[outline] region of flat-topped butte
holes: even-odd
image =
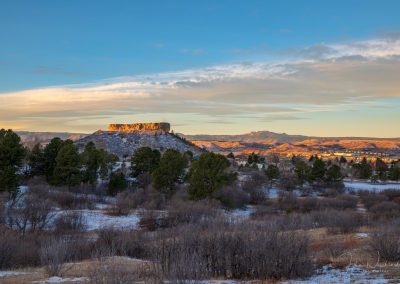
[[[150,131],[158,131],[160,130],[165,132],[169,132],[170,130],[170,123],[164,122],[159,122],[155,123],[143,123],[123,124],[109,124],[108,129],[108,131],[117,132],[127,132]]]

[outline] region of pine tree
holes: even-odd
[[[63,143],[63,142],[60,138],[56,137],[55,136],[45,148],[44,150],[45,166],[45,171],[46,179],[49,183],[53,183],[53,179],[54,171],[56,164],[56,158],[61,147]]]
[[[32,149],[29,153],[28,156],[28,164],[30,168],[30,175],[33,176],[41,176],[45,175],[46,169],[46,160],[44,151],[38,142]]]
[[[79,155],[76,147],[71,140],[66,140],[63,144],[58,152],[56,159],[56,165],[54,169],[54,173],[53,180],[55,185],[66,185],[70,187],[75,186],[80,184],[82,179],[80,170],[81,164]]]
[[[110,180],[108,186],[108,192],[109,194],[114,196],[115,195],[119,192],[124,190],[127,188],[128,184],[122,171],[118,171],[120,172],[113,172],[110,177]]]
[[[159,151],[157,150],[153,150],[149,147],[141,147],[136,150],[133,155],[131,159],[131,174],[133,177],[137,177],[141,174],[143,173],[147,173],[151,174],[159,165],[161,155]]]
[[[297,176],[299,182],[302,187],[306,181],[310,181],[312,179],[311,174],[311,169],[309,165],[303,160],[299,159],[297,159],[297,161],[295,164],[295,172]]]
[[[341,168],[337,165],[334,164],[329,167],[326,173],[326,180],[329,182],[339,182],[343,180],[343,176],[341,172]]]
[[[18,167],[20,167],[26,152],[22,144],[19,136],[11,130],[0,129],[0,191],[6,191],[14,195],[17,190],[19,185],[19,177],[17,174]]]
[[[192,167],[189,173],[189,187],[188,191],[191,198],[194,199],[202,199],[207,197],[211,197],[215,192],[222,188],[222,186],[227,185],[233,182],[236,176],[236,175],[232,173],[227,171],[230,164],[226,157],[222,155],[209,152],[200,155],[199,159],[193,162]]]
[[[166,193],[171,192],[175,183],[183,176],[184,170],[188,162],[185,156],[178,151],[173,149],[167,149],[164,153],[160,160],[159,167],[154,171],[152,175],[153,179],[153,185],[156,190]]]

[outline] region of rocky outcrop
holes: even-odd
[[[151,148],[160,150],[162,152],[168,149],[175,149],[181,152],[190,151],[197,155],[203,150],[192,143],[174,134],[169,132],[170,128],[170,123],[138,123],[134,124],[110,124],[108,131],[104,131],[100,130],[75,142],[81,152],[88,142],[94,142],[97,148],[104,149],[111,153],[121,157],[131,156],[137,148],[146,146]]]
[[[123,124],[109,124],[108,129],[108,131],[117,132],[123,132],[128,133],[142,131],[158,131],[169,132],[170,130],[170,124],[165,122],[160,122],[158,123],[143,123]]]

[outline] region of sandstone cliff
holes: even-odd
[[[104,149],[120,157],[131,156],[134,152],[137,149],[145,146],[162,151],[169,149],[175,149],[181,152],[190,151],[197,155],[203,150],[192,143],[172,133],[169,133],[170,127],[170,123],[137,123],[135,124],[110,124],[107,132],[100,130],[75,142],[79,149],[82,151],[88,142],[94,142],[97,148]]]
[[[169,132],[170,130],[170,124],[165,122],[160,122],[158,123],[143,123],[123,124],[110,124],[108,127],[108,131],[119,132],[128,132],[126,133],[141,131],[160,131]]]

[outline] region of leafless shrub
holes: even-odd
[[[95,205],[95,198],[92,196],[85,194],[79,194],[66,191],[63,191],[53,190],[48,193],[49,200],[50,199],[58,205],[58,207],[65,209],[94,209]]]
[[[17,238],[18,238],[13,231],[1,226],[0,227],[0,269],[8,268],[12,266],[13,264],[13,257],[18,247]]]
[[[330,241],[323,250],[323,255],[328,258],[330,259],[337,258],[344,254],[347,249],[347,247],[345,243],[341,241]]]
[[[382,190],[381,194],[387,197],[389,201],[399,200],[398,199],[400,198],[400,191],[395,189],[387,189],[383,191]]]
[[[300,199],[299,208],[300,206],[301,211],[305,212],[309,212],[315,210],[321,210],[334,209],[338,210],[355,209],[357,206],[357,197],[351,196],[353,195],[343,194],[333,198],[329,197],[307,197]]]
[[[294,211],[299,209],[300,203],[299,197],[298,199],[295,194],[288,192],[281,192],[279,197],[278,199],[278,203],[277,205],[280,210],[283,210],[287,212],[288,213],[290,213]]]
[[[400,231],[398,226],[399,224],[392,223],[384,226],[379,227],[377,231],[372,234],[370,239],[369,246],[369,252],[374,256],[378,258],[378,260],[393,261],[400,261]]]
[[[121,214],[126,214],[130,209],[135,208],[143,208],[151,210],[161,210],[166,208],[167,200],[165,196],[159,192],[155,190],[150,186],[146,188],[140,188],[134,191],[130,191],[122,192],[117,195],[117,199],[116,210],[121,212]]]
[[[348,233],[356,231],[359,227],[365,223],[365,220],[362,214],[352,211],[325,210],[327,211],[319,211],[318,213],[314,214],[315,220],[318,223],[319,227],[327,227],[329,232],[334,234],[343,233]]]
[[[222,205],[230,209],[239,208],[241,208],[248,204],[250,200],[250,195],[241,189],[234,185],[235,186],[226,186],[222,188],[215,193],[215,197],[220,201]]]
[[[162,278],[154,272],[158,271],[153,267],[155,266],[145,262],[134,265],[130,265],[122,261],[118,261],[118,258],[112,257],[105,258],[103,257],[98,257],[91,267],[90,272],[90,283],[97,284],[117,284],[134,283],[138,282],[147,284],[148,283],[162,283]]]
[[[185,279],[224,278],[247,279],[288,278],[308,276],[312,270],[312,263],[308,251],[308,241],[304,234],[291,232],[280,232],[270,227],[263,230],[258,227],[249,225],[245,227],[241,224],[222,229],[212,226],[205,229],[191,225],[172,231],[166,231],[164,235],[159,235],[159,239],[152,246],[154,260],[159,262],[165,276],[169,279]]]
[[[7,223],[11,228],[16,228],[24,235],[27,231],[34,232],[39,232],[45,229],[51,219],[53,203],[47,199],[43,199],[38,196],[34,194],[26,194],[18,197],[18,200],[14,200],[14,202],[9,202],[7,210]]]
[[[389,199],[385,195],[373,192],[367,191],[361,191],[358,193],[362,202],[367,210],[368,210],[375,205],[384,201],[386,201]]]
[[[84,231],[84,230],[86,226],[85,220],[81,213],[82,212],[72,211],[61,215],[57,218],[55,219],[54,224],[54,229],[57,235],[58,234],[63,234],[67,233],[80,232]]]
[[[345,188],[343,182],[341,182],[339,183],[329,184],[329,186],[322,189],[321,190],[321,195],[330,197],[334,197],[338,195],[342,194],[345,192]]]
[[[44,267],[46,272],[49,276],[61,276],[65,271],[66,267],[65,263],[67,260],[68,253],[67,252],[67,246],[65,240],[59,238],[57,239],[54,238],[47,240],[42,243],[40,249],[40,257],[41,263]]]
[[[266,193],[264,188],[268,182],[266,176],[263,172],[257,171],[255,171],[251,173],[250,177],[243,182],[241,186],[242,189],[249,194],[249,202],[252,204],[258,204],[263,203],[266,199]]]
[[[187,201],[173,200],[168,207],[168,213],[164,220],[164,224],[169,227],[177,226],[178,224],[191,223],[195,223],[201,221],[205,222],[210,219],[215,218],[218,213],[217,208],[218,204],[210,200],[202,200],[197,202],[191,201]]]
[[[146,199],[142,189],[138,190],[134,192],[130,191],[123,191],[118,193],[116,197],[116,201],[115,208],[112,209],[119,215],[124,215],[128,214],[130,210],[138,207],[139,205],[144,203]]]
[[[278,187],[283,190],[286,191],[291,191],[295,190],[297,185],[298,185],[298,179],[296,174],[291,171],[287,170],[280,172],[280,178],[278,183]]]
[[[384,218],[388,219],[391,218],[399,217],[400,215],[400,205],[394,202],[390,201],[383,201],[383,202],[376,204],[369,209],[369,210],[373,215],[375,219]]]

